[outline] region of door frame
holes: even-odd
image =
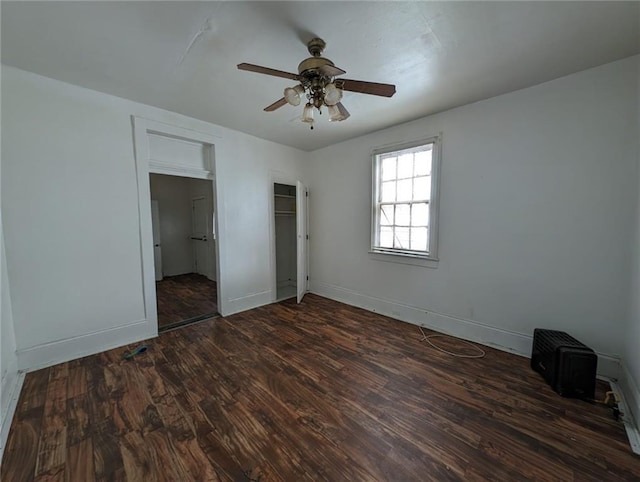
[[[270,185],[267,191],[269,197],[267,201],[269,216],[269,232],[270,254],[270,260],[271,280],[270,282],[271,302],[277,301],[277,282],[276,259],[275,224],[275,193],[274,184],[284,184],[296,187],[299,180],[299,176],[293,177],[289,174],[282,171],[271,170],[269,173]],[[309,259],[308,240],[306,240],[307,246],[307,255],[305,260],[307,272],[309,272]],[[307,225],[305,228],[308,235],[308,200],[307,203],[307,214],[306,212]],[[296,214],[295,218],[296,222],[296,234],[298,220]],[[308,282],[305,289],[308,293]],[[297,245],[297,234],[296,236],[296,247]]]
[[[152,235],[154,235],[153,243],[154,249],[154,268],[155,280],[159,281],[163,279],[162,248],[162,243],[160,222],[159,205],[159,201],[151,199],[152,217]],[[154,226],[157,228],[158,240],[155,239]],[[158,248],[160,253],[158,257],[156,257],[156,247]],[[160,271],[160,275],[158,278],[158,264]],[[159,241],[157,247],[156,245],[156,241]]]
[[[297,303],[300,303],[308,291],[309,269],[309,251],[308,206],[308,188],[301,181],[297,181],[296,186],[296,258],[297,284],[296,289]],[[303,245],[303,254],[302,258],[304,269],[302,272],[304,279],[300,280],[301,269],[298,263],[301,260],[300,249]],[[301,281],[304,288],[301,292],[300,285]],[[301,231],[300,225],[304,225]],[[301,205],[304,209],[299,209]],[[302,231],[302,237],[299,235]]]
[[[220,212],[224,212],[222,191],[215,175],[216,167],[215,146],[222,138],[209,134],[132,115],[132,119],[135,164],[137,177],[141,259],[142,263],[142,283],[145,318],[148,324],[148,337],[158,336],[157,298],[156,293],[151,210],[150,173],[209,180],[212,182],[213,196],[212,200],[214,213],[216,238],[215,249],[218,312],[225,314],[222,280],[220,270],[220,248],[223,229]],[[186,141],[201,143],[208,147],[208,169],[191,169],[180,165],[165,162],[159,163],[151,159],[148,138],[149,133]]]

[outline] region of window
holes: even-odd
[[[373,195],[371,252],[376,253],[402,255],[409,257],[437,260],[438,176],[440,152],[440,136],[387,149],[373,151]]]

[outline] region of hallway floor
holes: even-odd
[[[160,329],[191,319],[217,315],[218,310],[217,301],[217,287],[216,282],[210,280],[202,275],[194,273],[167,277],[160,281],[156,282],[156,286],[158,309],[158,324]]]

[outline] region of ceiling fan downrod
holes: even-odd
[[[310,54],[315,57],[319,57],[326,47],[326,42],[319,38],[313,38],[308,42],[307,46]]]

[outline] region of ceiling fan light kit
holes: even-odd
[[[343,90],[336,87],[335,83],[329,83],[324,90],[324,99],[325,105],[330,106],[334,106],[341,101],[343,94]]]
[[[301,85],[297,85],[294,87],[289,87],[285,88],[284,93],[284,98],[290,105],[297,106],[300,104],[302,94],[304,94],[304,87]]]
[[[341,121],[347,119],[350,115],[346,108],[340,103],[337,104],[328,106],[329,117],[329,121],[332,122]]]
[[[303,113],[301,118],[302,122],[308,123],[311,124],[311,129],[313,129],[314,117],[313,109],[314,107],[311,103],[307,103],[303,109]]]
[[[300,105],[303,94],[307,100],[301,118],[302,122],[309,123],[312,130],[314,123],[314,108],[322,115],[322,107],[326,105],[330,122],[346,120],[350,115],[346,108],[340,102],[343,96],[343,91],[347,91],[387,97],[395,95],[395,85],[344,79],[336,79],[336,77],[345,74],[345,71],[335,66],[332,61],[321,56],[326,44],[322,39],[314,38],[307,45],[308,51],[312,56],[302,61],[298,67],[298,74],[289,73],[256,65],[243,63],[238,65],[238,69],[280,77],[298,81],[298,86],[284,88],[284,97],[264,109],[267,113],[273,111],[288,103],[294,106]]]

